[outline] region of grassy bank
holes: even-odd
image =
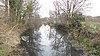
[[[78,29],[73,30],[72,32],[68,33],[69,39],[69,40],[72,44],[74,47],[80,47],[78,48],[83,47],[86,52],[91,56],[100,56],[100,23],[92,22],[83,22],[82,25],[82,27]],[[64,24],[62,25],[63,24],[58,24],[58,27],[57,24],[55,24],[58,28],[58,32],[60,30],[64,32],[62,32],[63,34],[66,29],[68,32],[69,28],[68,30],[65,26],[64,28]],[[65,32],[65,34],[66,34],[66,33]]]
[[[21,23],[17,24],[17,23],[14,24],[13,22],[9,22],[5,17],[2,17],[0,20],[0,55],[3,56],[9,56],[7,55],[11,56],[15,55],[13,56],[22,56],[23,51],[24,49],[21,45],[20,41],[20,37],[22,33],[29,29],[38,29],[41,25],[42,24],[41,21],[39,21],[39,18],[33,19],[35,18],[28,20],[26,20],[25,23]],[[38,20],[37,22],[33,22],[36,20]]]
[[[19,39],[20,32],[19,34],[18,30],[13,29],[11,32],[12,27],[10,26],[9,25],[6,21],[6,20],[3,19],[5,18],[1,19],[0,20],[0,55],[3,56],[8,56],[9,55],[10,56],[15,55],[20,56],[22,53],[23,47],[22,49],[19,45],[20,43],[20,37]]]

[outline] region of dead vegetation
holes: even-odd
[[[15,29],[11,30],[12,28],[6,21],[6,20],[3,16],[0,20],[0,55],[3,56],[9,56],[7,55],[11,56],[13,55],[9,55],[15,50],[18,55],[18,52],[19,52],[21,53],[19,54],[20,56],[23,49],[22,47],[21,49],[17,47],[18,45],[19,43],[20,45],[20,37],[19,39],[20,34],[18,30],[14,28]],[[20,51],[18,51],[18,50],[19,50]]]

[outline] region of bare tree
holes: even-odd
[[[4,15],[8,16],[9,10],[8,3],[9,5],[8,1],[9,3],[9,0],[5,0],[5,12],[6,14]]]
[[[56,0],[54,3],[55,8],[56,12],[56,13],[58,16],[62,14],[62,13],[66,15],[64,16],[66,19],[65,18],[66,22],[67,25],[69,23],[67,21],[71,19],[70,18],[74,13],[83,12],[85,8],[87,8],[90,3],[87,3],[87,0],[59,0],[61,1]]]
[[[71,44],[69,44],[70,42],[69,37],[71,37],[70,34],[74,32],[75,30],[76,32],[76,28],[75,29],[71,26],[75,25],[75,27],[77,26],[76,25],[80,24],[81,21],[78,19],[82,19],[78,17],[81,17],[78,15],[77,14],[81,12],[82,14],[82,10],[83,12],[85,8],[88,8],[86,7],[90,4],[86,2],[88,1],[86,0],[56,0],[54,3],[55,9],[56,13],[55,11],[56,17],[56,22],[59,22],[60,19],[61,23],[64,22],[64,23],[68,29],[67,28],[67,33],[65,34],[67,34],[65,43],[66,42],[67,43],[66,46],[67,46],[66,49],[66,56],[70,56],[71,54],[70,47],[71,49]],[[78,30],[79,28],[80,27],[77,28]],[[76,18],[75,19],[75,17],[76,17]],[[79,20],[79,21],[78,22],[78,20]],[[55,41],[56,41],[56,40],[55,39]]]

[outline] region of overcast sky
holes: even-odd
[[[42,17],[48,17],[49,15],[49,10],[54,10],[53,1],[55,0],[39,0],[39,4],[41,5],[40,14]],[[100,0],[89,0],[90,3],[91,1],[91,6],[89,6],[93,8],[87,9],[90,11],[86,11],[85,14],[87,15],[96,16],[100,16]]]
[[[40,12],[41,17],[49,17],[49,10],[54,10],[54,8],[53,1],[55,0],[39,0],[39,5],[40,3],[41,8],[39,12]],[[100,16],[100,0],[89,0],[89,1],[91,4],[92,5],[89,7],[93,7],[87,10],[89,11],[87,11],[83,14],[94,16]],[[0,4],[1,4],[1,3],[0,2]]]

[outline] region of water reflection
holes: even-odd
[[[66,51],[65,47],[66,49],[66,44],[64,40],[63,39],[63,35],[62,37],[59,33],[58,35],[53,27],[51,30],[50,26],[46,25],[47,26],[43,25],[40,27],[39,33],[40,31],[41,35],[41,38],[42,36],[41,40],[40,44],[41,42],[41,45],[44,45],[39,47],[43,50],[44,50],[42,53],[43,56],[65,56],[66,54],[65,50]]]
[[[50,30],[50,27],[48,25],[44,26],[46,25],[42,25],[39,30],[39,32],[42,34],[39,36],[43,37],[41,39],[40,45],[41,44],[40,48],[41,48],[42,51],[43,49],[42,55],[45,56],[53,56],[51,55],[52,49],[51,51],[52,47],[49,45],[51,45],[51,41],[49,39],[49,34],[48,34]],[[40,54],[39,56],[41,56]]]
[[[43,25],[38,29],[40,30],[36,30],[32,33],[32,37],[28,36],[22,36],[22,40],[26,42],[23,43],[26,44],[26,48],[27,50],[25,55],[23,56],[27,55],[25,56],[88,56],[84,54],[86,53],[82,52],[84,51],[80,49],[78,51],[76,48],[72,47],[72,44],[67,40],[66,39],[67,35],[59,33],[54,29],[56,28],[50,28],[50,26],[48,25]]]
[[[41,39],[40,34],[37,30],[31,31],[33,30],[26,30],[21,36],[21,43],[25,49],[23,56],[38,56],[39,53],[40,55],[40,51],[41,51],[39,47],[40,45],[39,41],[40,43],[40,37]]]
[[[55,28],[50,28],[50,26],[46,25],[47,26],[43,25],[40,27],[39,33],[40,31],[41,35],[41,38],[42,36],[41,41],[40,43],[42,43],[40,44],[44,46],[39,47],[43,50],[44,50],[42,53],[43,56],[88,56],[83,49],[84,48],[79,49],[81,48],[77,48],[77,49],[74,47],[72,45],[66,38],[67,38],[67,35],[62,33],[62,34],[56,31]]]

